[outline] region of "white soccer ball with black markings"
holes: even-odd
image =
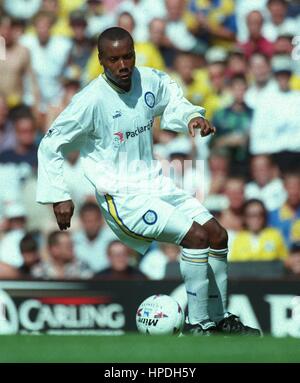
[[[136,315],[136,322],[138,331],[144,334],[157,335],[178,335],[181,333],[184,321],[184,313],[178,302],[173,298],[167,295],[158,294],[151,296],[142,302],[138,308]]]

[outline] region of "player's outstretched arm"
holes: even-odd
[[[187,126],[190,134],[194,135],[194,129],[198,127],[201,128],[201,136],[209,135],[212,131],[207,132],[205,125],[210,123],[204,119],[205,113],[205,109],[199,105],[195,105],[190,102],[184,97],[182,88],[172,79],[165,73],[153,70],[154,72],[159,78],[159,87],[157,101],[157,106],[155,111],[157,114],[162,116],[161,121],[161,128],[179,132],[187,132]]]
[[[202,137],[208,136],[210,134],[215,134],[216,130],[216,129],[209,121],[202,117],[195,117],[190,120],[188,124],[188,127],[189,133],[193,136],[191,137],[195,137],[195,129],[200,129],[200,133]]]
[[[71,225],[71,218],[73,214],[74,210],[74,205],[72,201],[73,200],[68,200],[66,201],[65,201],[53,203],[53,210],[56,217],[57,223],[59,227],[60,230],[64,230],[68,229]]]

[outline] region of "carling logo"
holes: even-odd
[[[18,332],[19,325],[18,312],[14,302],[10,296],[4,290],[0,290],[0,334],[14,334]]]
[[[291,316],[293,320],[297,322],[300,327],[300,296],[296,296],[292,299],[291,304],[292,308],[291,312],[292,314]]]

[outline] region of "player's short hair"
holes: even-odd
[[[101,211],[99,207],[96,203],[92,202],[85,202],[80,208],[79,214],[81,218],[86,212],[95,212],[100,215],[101,215]]]
[[[105,41],[116,41],[120,40],[129,39],[132,43],[133,45],[133,39],[130,33],[124,29],[119,27],[112,27],[107,29],[100,34],[98,38],[97,44],[98,50],[99,55],[102,56],[104,52],[104,45]]]

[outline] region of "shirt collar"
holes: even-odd
[[[121,93],[128,93],[125,90],[119,87],[108,78],[105,73],[102,73],[102,75],[103,79],[107,82],[109,86],[113,88],[116,92]]]

